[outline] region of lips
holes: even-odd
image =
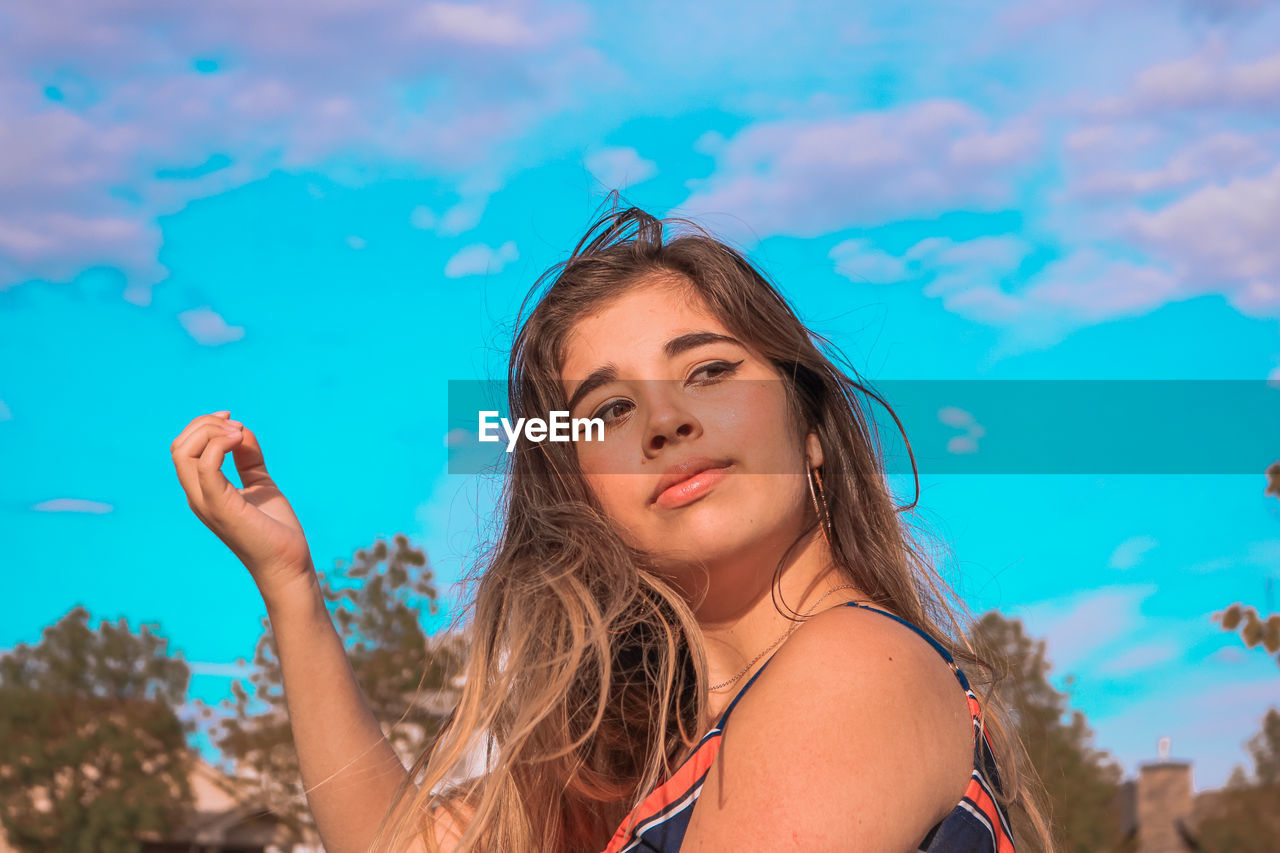
[[[650,498],[650,503],[668,507],[680,506],[698,498],[723,477],[725,469],[732,464],[730,460],[704,457],[692,457],[667,468],[660,477]]]

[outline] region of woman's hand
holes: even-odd
[[[286,595],[295,588],[308,586],[314,579],[314,569],[303,530],[293,510],[267,472],[260,447],[254,434],[224,411],[197,417],[191,421],[171,444],[171,457],[193,513],[234,552],[252,575],[265,599]],[[227,451],[231,450],[243,488],[235,488],[220,471]]]

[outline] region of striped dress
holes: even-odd
[[[893,614],[846,601],[850,605],[879,612],[913,629],[932,645],[948,663],[966,694],[974,725],[974,769],[962,799],[946,817],[930,829],[918,844],[918,850],[930,853],[1015,853],[1006,810],[995,800],[992,791],[1001,791],[999,776],[990,742],[979,721],[980,704],[967,679],[946,648],[917,626]],[[678,853],[705,778],[721,745],[728,715],[763,670],[763,665],[732,700],[716,724],[701,740],[695,750],[666,781],[650,793],[621,825],[603,853]],[[625,829],[634,817],[635,821],[630,833]]]

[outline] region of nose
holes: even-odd
[[[700,434],[702,430],[699,421],[692,413],[679,404],[678,397],[669,395],[656,386],[661,383],[654,382],[651,386],[651,411],[645,438],[645,447],[648,455],[660,450],[673,440],[680,439],[686,440]]]

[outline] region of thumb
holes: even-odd
[[[246,427],[242,427],[240,438],[232,437],[234,443],[231,445],[235,466],[244,488],[248,488],[254,485],[274,484],[267,472],[261,447],[254,433]]]
[[[236,489],[225,476],[221,469],[226,454],[233,444],[241,441],[241,437],[223,433],[208,438],[196,461],[197,479],[205,505],[215,516],[234,503],[238,493]]]

